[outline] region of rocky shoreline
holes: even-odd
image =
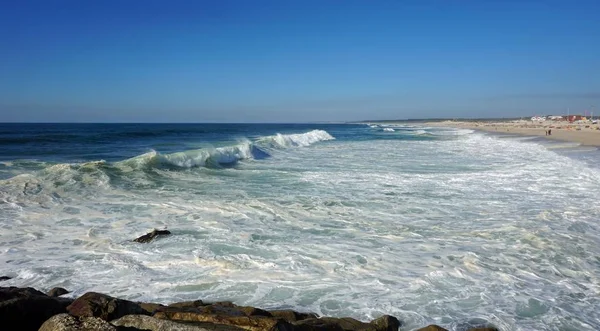
[[[137,331],[141,330],[162,331],[172,330],[179,331],[341,331],[397,331],[403,323],[393,316],[385,315],[366,323],[348,317],[344,318],[322,317],[312,313],[303,313],[290,310],[274,310],[268,311],[258,308],[246,306],[239,306],[227,301],[208,303],[201,300],[172,303],[168,305],[130,301],[95,292],[88,292],[76,299],[60,297],[69,292],[62,288],[55,288],[45,293],[32,288],[0,287],[0,330],[38,331]],[[416,331],[442,331],[446,329],[436,325],[428,325]],[[498,331],[493,326],[469,329],[464,331]]]

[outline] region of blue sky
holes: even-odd
[[[57,122],[294,122],[378,119],[530,116],[534,114],[562,113],[569,107],[572,113],[595,109],[600,116],[600,1],[310,1],[226,1],[91,1],[45,1],[6,1],[0,7],[0,121]]]

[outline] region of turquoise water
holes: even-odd
[[[280,124],[121,125],[27,124],[1,124],[0,137],[0,274],[16,277],[2,285],[31,286],[42,289],[60,285],[73,291],[72,297],[94,290],[125,298],[168,303],[187,299],[224,300],[271,309],[286,308],[368,320],[384,314],[395,315],[406,323],[400,330],[412,330],[433,322],[454,330],[490,322],[502,330],[596,330],[600,328],[600,255],[599,154],[596,149],[515,136],[493,136],[466,130],[426,127],[422,125]],[[166,227],[174,234],[145,245],[130,240],[154,228]]]

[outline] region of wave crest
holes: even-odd
[[[242,160],[251,159],[263,159],[271,156],[268,150],[271,148],[282,148],[303,147],[311,145],[317,142],[336,139],[324,130],[314,130],[300,134],[279,134],[259,138],[254,142],[246,140],[236,145],[207,149],[190,150],[168,154],[162,154],[156,151],[149,152],[117,163],[117,166],[134,169],[137,169],[148,166],[153,167],[162,166],[180,168],[207,167],[219,167],[232,165]]]
[[[301,134],[291,134],[285,135],[281,134],[277,134],[273,136],[268,136],[257,139],[257,145],[268,147],[282,148],[299,147],[303,147],[308,146],[317,142],[331,140],[336,139],[327,132],[323,130],[314,130]]]

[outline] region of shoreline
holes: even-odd
[[[156,303],[128,301],[97,292],[88,292],[76,298],[62,297],[70,292],[63,288],[53,288],[47,294],[30,287],[0,287],[0,319],[3,325],[9,325],[16,330],[29,331],[76,331],[80,330],[93,331],[163,331],[167,330],[190,331],[398,331],[403,324],[398,318],[388,315],[383,315],[368,322],[362,322],[350,317],[337,318],[320,316],[309,312],[300,312],[289,309],[269,310],[248,306],[239,306],[229,301],[207,303],[200,300],[177,302],[166,305]],[[487,322],[465,328],[466,331],[499,331]],[[437,325],[432,324],[416,329],[416,331],[449,331]],[[7,280],[11,277],[1,277],[1,280]]]
[[[448,127],[464,129],[470,129],[485,132],[507,134],[516,134],[526,136],[535,136],[557,141],[578,143],[584,146],[589,146],[600,147],[600,126],[597,124],[577,124],[565,122],[560,122],[548,121],[542,122],[520,121],[513,121],[509,122],[505,121],[479,122],[457,121],[444,121],[440,122],[425,122],[424,125],[435,127]],[[551,130],[551,135],[546,135],[546,130]]]

